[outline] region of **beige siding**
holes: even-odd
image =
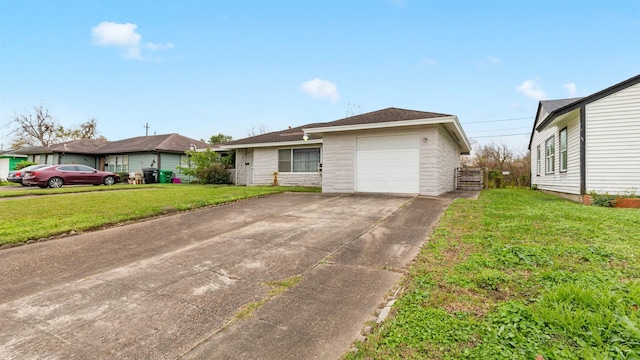
[[[535,131],[531,148],[531,178],[532,185],[536,185],[539,189],[572,194],[580,194],[580,110],[575,110],[552,126],[549,126],[541,132]],[[565,127],[567,127],[568,151],[568,163],[566,172],[560,172],[560,155],[559,132]],[[548,174],[546,172],[546,165],[545,142],[553,135],[555,142],[555,172]],[[539,175],[537,173],[537,146],[540,146],[541,152],[541,171]]]
[[[356,141],[357,137],[418,133],[420,140],[420,181],[419,190],[420,194],[434,196],[452,190],[455,184],[454,179],[455,168],[460,166],[460,149],[443,127],[432,125],[419,127],[343,132],[344,133],[323,134],[323,167],[322,184],[323,192],[335,193],[354,192]]]
[[[587,192],[594,191],[601,193],[620,194],[631,192],[640,193],[640,83],[586,105],[586,181]]]
[[[334,193],[349,193],[354,192],[355,186],[355,171],[356,138],[353,134],[337,133],[323,134],[323,163],[322,186],[323,192]]]
[[[436,153],[437,162],[436,166],[437,172],[435,192],[427,193],[427,191],[421,189],[421,194],[437,195],[454,190],[455,184],[455,174],[456,168],[460,167],[460,148],[443,126],[438,126],[437,139],[438,140]]]
[[[278,171],[278,150],[281,148],[271,147],[266,148],[255,148],[253,151],[252,182],[247,185],[272,185],[274,182],[274,173]],[[318,173],[299,173],[292,172],[288,173],[277,173],[278,184],[282,186],[321,186],[321,175]],[[315,145],[311,147],[317,147],[322,145]]]

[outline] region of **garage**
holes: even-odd
[[[404,193],[415,194],[419,193],[420,157],[420,146],[418,134],[359,137],[356,140],[355,185],[357,192]]]

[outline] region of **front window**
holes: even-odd
[[[545,144],[546,152],[545,151],[546,159],[546,164],[545,170],[546,174],[554,173],[555,171],[555,137],[552,137],[547,140]]]
[[[538,145],[536,150],[537,154],[536,158],[537,164],[537,170],[536,174],[539,175],[541,174],[542,159],[541,158],[541,150],[540,145]]]
[[[568,147],[567,132],[567,128],[565,128],[560,131],[559,135],[560,149],[560,172],[565,172],[567,171],[568,161]]]
[[[278,154],[278,172],[318,172],[318,168],[320,161],[320,148],[297,148],[295,149],[279,149]]]
[[[107,157],[107,171],[114,172],[129,172],[128,163],[128,155],[111,155]]]

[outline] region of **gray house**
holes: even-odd
[[[281,185],[322,186],[323,192],[338,193],[366,192],[371,193],[396,193],[436,195],[455,189],[455,173],[460,164],[460,155],[469,153],[471,149],[469,142],[456,116],[436,113],[393,108],[385,109],[325,123],[316,123],[238,140],[223,144],[222,149],[236,150],[236,167],[235,180],[237,184],[252,185],[274,184],[275,179]]]
[[[141,172],[143,168],[154,168],[174,171],[175,177],[184,177],[176,168],[181,165],[181,161],[186,160],[185,151],[192,149],[202,149],[213,145],[174,133],[164,135],[142,136],[117,141],[95,140],[86,139],[72,141],[60,144],[56,144],[45,147],[33,147],[16,150],[15,153],[27,155],[28,160],[42,164],[84,164],[102,170],[117,172]]]
[[[531,153],[531,182],[536,188],[578,201],[583,201],[583,196],[592,192],[623,195],[629,193],[640,194],[640,74],[610,87],[586,97],[560,100],[540,101],[531,135],[529,146]]]

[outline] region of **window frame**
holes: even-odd
[[[545,141],[545,174],[555,174],[555,134]]]
[[[567,127],[566,127],[559,131],[559,146],[560,150],[559,157],[559,173],[566,173],[568,169],[568,134]],[[564,141],[562,140],[564,136]]]
[[[542,167],[541,150],[541,146],[539,145],[537,146],[536,161],[536,176],[540,176],[541,174]]]
[[[107,155],[106,160],[106,170],[112,172],[129,172],[129,154],[120,154],[118,155]]]
[[[278,173],[305,173],[310,174],[319,173],[318,165],[322,163],[322,147],[300,147],[296,148],[282,148],[278,149]],[[304,150],[307,151],[312,149],[318,151],[318,161],[313,171],[296,171],[296,167],[295,163],[296,159],[296,151]],[[285,154],[288,154],[288,156],[281,156]],[[307,167],[305,164],[305,168]]]

